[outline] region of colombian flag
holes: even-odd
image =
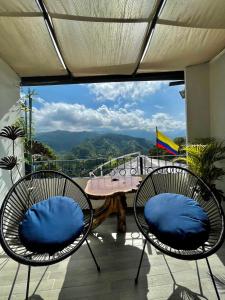
[[[173,155],[177,155],[178,154],[179,146],[173,142],[170,138],[167,137],[163,134],[160,131],[156,130],[156,147],[166,150],[169,153]]]

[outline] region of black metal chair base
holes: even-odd
[[[26,300],[30,299],[29,298],[29,290],[30,280],[31,266],[28,266],[28,273],[27,280],[26,295]]]
[[[27,284],[26,291],[26,300],[30,299],[29,298],[29,294],[30,278],[31,270],[31,266],[28,266]],[[96,259],[90,246],[87,239],[86,238],[86,242],[88,246],[88,248],[90,251],[92,257],[94,261],[98,272],[100,273],[101,270],[99,264],[98,264]]]
[[[212,271],[209,263],[208,258],[206,258],[206,262],[208,267],[211,279],[216,293],[218,300],[220,300],[220,296],[216,285]]]
[[[100,272],[101,270],[99,264],[98,264],[96,259],[91,248],[87,239],[86,238],[86,242],[92,257],[94,261],[97,268],[97,271]]]
[[[145,249],[146,243],[147,245],[147,240],[145,239],[143,248],[139,264],[137,274],[135,280],[135,284],[139,283],[138,282],[139,275],[142,262]]]
[[[216,284],[214,278],[209,262],[207,257],[206,259],[205,257],[206,261],[209,271],[211,278],[215,291],[216,295],[218,300],[221,300]],[[135,285],[139,284],[138,283],[138,281],[140,270],[141,267],[144,254],[145,248],[147,242],[146,238],[144,243],[142,252],[139,264],[137,274],[135,280]],[[169,271],[174,281],[174,278],[170,270],[170,268]],[[169,268],[168,264],[169,263],[166,263],[168,268]]]

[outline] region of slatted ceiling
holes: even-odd
[[[165,71],[182,70],[186,67],[192,65],[207,62],[225,48],[225,0],[217,0],[213,1],[209,0],[167,0],[165,5],[160,15],[148,49],[138,71],[138,72]]]
[[[155,70],[181,70],[188,66],[203,63],[211,59],[221,51],[225,46],[225,29],[208,29],[185,27],[162,25],[156,25],[156,27],[149,47],[138,71],[139,72],[149,72]]]
[[[40,12],[40,10],[38,6],[37,5],[35,0],[0,0],[0,14],[3,13],[13,13],[18,12],[16,13],[27,12]]]
[[[62,56],[71,72],[74,76],[121,75],[132,75],[138,62],[148,27],[161,0],[47,0],[42,0],[51,16]],[[183,70],[186,66],[207,62],[225,48],[225,0],[167,0],[157,22],[155,30],[148,48],[138,71],[140,73]],[[57,55],[41,11],[35,0],[0,0],[0,57],[4,60],[21,76],[54,76],[67,74]]]
[[[21,76],[37,76],[60,75],[67,74],[59,60],[53,45],[43,17],[0,17],[0,57],[10,65],[15,72]]]
[[[159,23],[165,23],[169,24],[170,23],[179,26],[207,28],[225,28],[225,0],[167,0],[163,10],[160,16]]]
[[[134,70],[136,61],[140,50],[147,27],[148,23],[117,23],[85,22],[57,19],[53,18],[53,22],[62,54],[67,65],[71,72],[76,76],[80,76],[112,74],[131,74]]]
[[[51,16],[54,17],[54,14],[70,15],[82,17],[101,18],[107,18],[130,19],[144,19],[149,18],[154,11],[155,7],[159,0],[113,0],[109,1],[105,0],[51,0],[45,0],[45,3]]]
[[[57,37],[63,57],[68,67],[74,76],[89,76],[119,74],[132,74],[135,68],[141,47],[147,30],[148,24],[154,14],[158,0],[117,0],[113,1],[97,0],[77,0],[55,1],[49,0],[45,0],[45,4],[52,19]],[[81,17],[77,19],[70,16]],[[137,22],[132,22],[137,19]]]
[[[78,69],[78,71],[72,73],[76,78],[79,77],[85,77],[111,75],[130,75],[132,72],[134,68],[134,64],[133,63],[131,64],[122,64],[114,66],[107,66],[89,67]]]

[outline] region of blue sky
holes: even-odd
[[[34,87],[38,95],[34,105],[34,117],[37,131],[70,130],[68,131],[99,130],[110,130],[123,131],[130,130],[151,131],[153,132],[156,126],[164,132],[168,132],[172,134],[178,131],[185,131],[185,102],[181,97],[179,93],[183,86],[168,87],[168,82],[128,82],[126,83],[107,83],[89,84]],[[23,88],[25,94],[27,89]]]

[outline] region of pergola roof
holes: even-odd
[[[160,78],[182,79],[184,68],[191,65],[207,62],[219,53],[225,48],[225,0],[219,0],[115,0],[111,1],[103,0],[9,0],[0,0],[0,57],[9,64],[22,79],[22,84],[36,84],[96,81],[103,81],[108,79],[117,80],[121,78],[127,79],[131,78],[135,79]]]

